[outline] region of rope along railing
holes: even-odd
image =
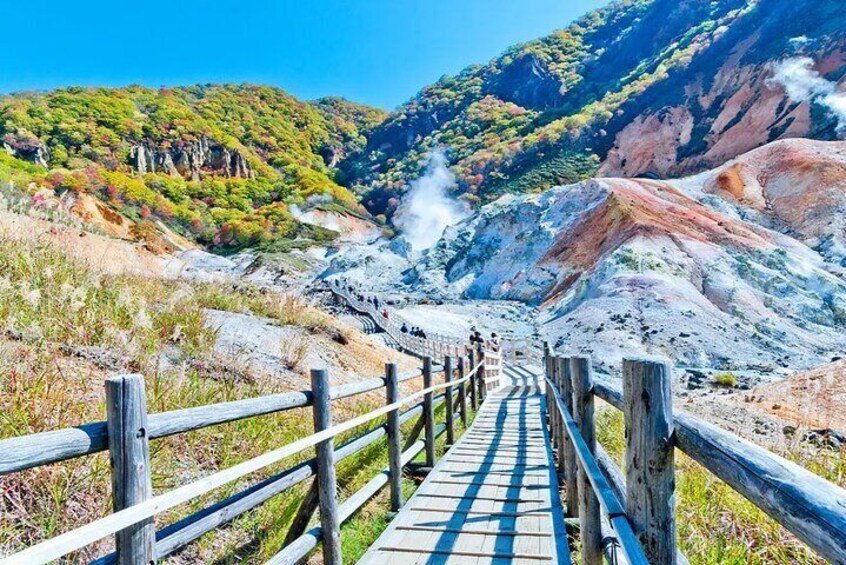
[[[295,537],[273,560],[277,563],[297,562],[313,549],[325,531],[324,558],[339,564],[339,525],[386,484],[391,484],[392,504],[401,503],[400,470],[425,449],[428,467],[434,466],[434,441],[442,432],[454,440],[454,411],[457,406],[461,420],[467,424],[467,395],[475,411],[486,393],[484,357],[460,357],[454,366],[452,357],[446,356],[442,366],[435,367],[429,357],[423,358],[423,368],[399,376],[393,363],[386,364],[386,377],[330,388],[327,371],[312,370],[312,390],[237,401],[147,415],[142,376],[126,375],[107,379],[107,421],[0,441],[0,475],[109,449],[115,510],[116,512],[2,559],[1,565],[47,563],[115,533],[116,553],[100,558],[97,563],[119,562],[146,565],[169,554],[272,497],[316,475],[322,526]],[[152,496],[148,440],[235,420],[307,406],[312,406],[316,433],[163,494]],[[316,457],[292,467],[155,533],[152,519],[156,515],[283,460],[315,446]],[[341,505],[337,505],[333,463],[356,453],[387,435],[390,465]],[[387,390],[387,405],[338,424],[331,423],[331,402],[382,388]],[[335,450],[333,439],[386,415],[387,422],[350,440]],[[399,399],[398,383],[423,376],[424,389]],[[420,415],[404,449],[399,450],[400,424]],[[446,424],[436,426],[434,410],[440,402],[446,405]],[[436,371],[445,375],[443,383],[433,384]],[[426,440],[415,441],[422,430]],[[400,408],[414,404],[403,412]]]
[[[601,565],[603,553],[610,562],[642,563],[638,548],[653,565],[687,563],[676,544],[675,472],[674,451],[679,449],[770,516],[828,562],[846,565],[846,491],[796,464],[688,414],[673,412],[671,391],[672,371],[668,361],[649,359],[623,359],[623,391],[601,381],[595,381],[589,356],[555,356],[544,346],[550,435],[558,454],[559,474],[566,483],[567,514],[579,518],[583,565]],[[625,475],[595,440],[593,400],[596,396],[625,414]]]

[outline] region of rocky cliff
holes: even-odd
[[[185,178],[193,180],[200,180],[202,173],[229,178],[253,178],[255,173],[244,155],[238,149],[228,149],[219,143],[206,137],[202,137],[196,142],[183,143],[175,147],[162,147],[147,143],[132,146],[130,153],[134,170],[140,174],[163,172],[173,176],[180,175]]]

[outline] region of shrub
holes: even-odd
[[[714,379],[715,384],[720,387],[731,388],[735,388],[738,383],[737,377],[732,373],[728,372],[724,372],[716,375]]]
[[[283,363],[288,370],[292,371],[296,371],[305,359],[308,352],[308,341],[304,335],[296,335],[282,341],[280,345],[280,353]]]

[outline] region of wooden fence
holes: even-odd
[[[435,365],[430,357],[423,356],[421,369],[399,375],[394,363],[386,363],[384,376],[330,388],[326,370],[311,371],[312,389],[152,414],[147,414],[143,376],[120,375],[106,380],[106,420],[65,429],[0,440],[0,475],[6,474],[107,450],[110,455],[114,513],[0,560],[1,565],[47,563],[113,534],[117,551],[94,561],[99,564],[112,563],[149,565],[272,498],[313,477],[313,483],[288,534],[285,546],[269,563],[297,563],[323,540],[327,563],[340,563],[339,526],[385,485],[390,485],[392,509],[402,505],[401,469],[423,452],[428,468],[435,464],[435,438],[446,432],[448,444],[455,440],[454,411],[466,425],[469,410],[476,410],[491,387],[486,378],[498,379],[497,367],[484,352],[461,349],[459,357],[443,356],[443,364]],[[160,495],[152,495],[149,441],[231,421],[312,406],[315,434]],[[154,530],[154,516],[313,447],[317,456],[283,471],[160,530]],[[335,463],[356,453],[386,436],[390,465],[349,498],[338,504],[335,480]],[[332,424],[331,402],[382,389],[386,390],[386,405],[340,424]],[[384,416],[387,421],[335,447],[334,438]],[[399,399],[399,383],[422,377],[424,389]],[[403,445],[399,426],[417,416],[417,421]],[[320,509],[320,526],[305,531],[317,505]],[[435,407],[445,405],[445,423],[438,425],[435,420]]]
[[[420,357],[427,356],[434,358],[441,358],[445,356],[460,357],[466,354],[474,355],[479,359],[484,355],[484,381],[487,391],[500,387],[504,355],[502,351],[479,347],[471,348],[459,338],[436,333],[427,334],[426,338],[415,337],[401,331],[402,324],[410,325],[402,317],[390,312],[385,316],[383,306],[378,308],[370,301],[360,299],[349,290],[348,283],[339,280],[329,284],[331,291],[355,310],[367,315],[396,342],[401,350]]]
[[[674,413],[671,392],[672,368],[666,361],[650,359],[624,359],[622,392],[606,382],[595,379],[589,356],[556,356],[545,346],[545,365],[550,434],[559,455],[559,473],[566,481],[568,514],[579,519],[583,565],[601,565],[603,555],[613,563],[666,565],[688,562],[676,546],[674,454],[677,448],[740,493],[826,560],[837,565],[846,565],[846,491],[801,467],[747,441],[683,412]],[[625,414],[625,476],[595,439],[594,398],[600,398]]]
[[[467,342],[455,337],[433,332],[427,334],[426,338],[416,337],[400,330],[404,322],[410,328],[411,324],[395,313],[380,301],[379,308],[371,301],[359,299],[357,295],[350,290],[349,283],[339,280],[328,284],[333,294],[341,298],[353,309],[368,316],[397,343],[402,350],[417,356],[428,356],[439,359],[446,355],[459,356],[464,352],[467,346]],[[388,316],[384,315],[387,310]]]

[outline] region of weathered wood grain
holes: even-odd
[[[152,487],[148,438],[146,401],[143,376],[135,374],[110,377],[105,384],[108,438],[111,472],[113,510],[120,511],[152,498]],[[155,532],[153,519],[149,518],[131,525],[115,533],[115,542],[117,558],[120,565],[155,564],[154,550]]]
[[[445,398],[445,413],[446,435],[446,442],[449,447],[455,443],[453,387],[448,385],[444,392]],[[446,383],[450,383],[453,379],[453,366],[452,357],[448,355],[444,359],[444,379]]]
[[[390,479],[390,506],[392,511],[397,512],[403,503],[402,480],[402,469],[401,458],[402,454],[401,443],[401,434],[398,411],[392,411],[387,416],[387,436]],[[399,400],[399,386],[397,380],[397,365],[389,362],[386,366],[386,400],[389,405]]]
[[[431,468],[435,463],[434,427],[435,426],[433,397],[431,391],[424,394],[424,409],[423,413],[425,437],[426,446],[425,453],[426,466]],[[425,390],[429,388],[433,385],[432,362],[429,356],[423,358],[423,384]]]
[[[317,478],[321,527],[324,534],[323,561],[325,565],[342,565],[340,530],[340,518],[338,512],[338,498],[335,468],[334,439],[329,438],[315,445],[317,465]],[[329,373],[325,370],[311,370],[314,431],[318,433],[332,427]]]
[[[563,455],[565,469],[566,493],[566,515],[571,518],[579,517],[579,510],[577,457],[574,445],[565,427],[565,436]],[[561,376],[559,383],[560,387],[559,392],[564,405],[568,412],[573,413],[573,395],[572,376],[570,364],[571,357],[560,357],[559,361]]]
[[[582,549],[582,563],[586,565],[603,565],[601,520],[599,499],[593,489],[585,467],[580,465],[577,476],[579,499],[580,538]],[[593,380],[591,362],[589,356],[573,356],[570,361],[574,420],[591,455],[595,453],[596,446],[593,391]]]
[[[459,413],[463,428],[466,428],[468,423],[467,412],[466,389],[465,383],[458,386],[458,399]],[[464,356],[459,356],[457,361],[458,379],[463,380],[465,373]]]
[[[671,387],[671,370],[669,364],[663,360],[641,359],[623,359],[624,406],[626,447],[625,461],[627,490],[626,511],[650,563],[657,565],[676,565],[675,497],[673,427]]]

